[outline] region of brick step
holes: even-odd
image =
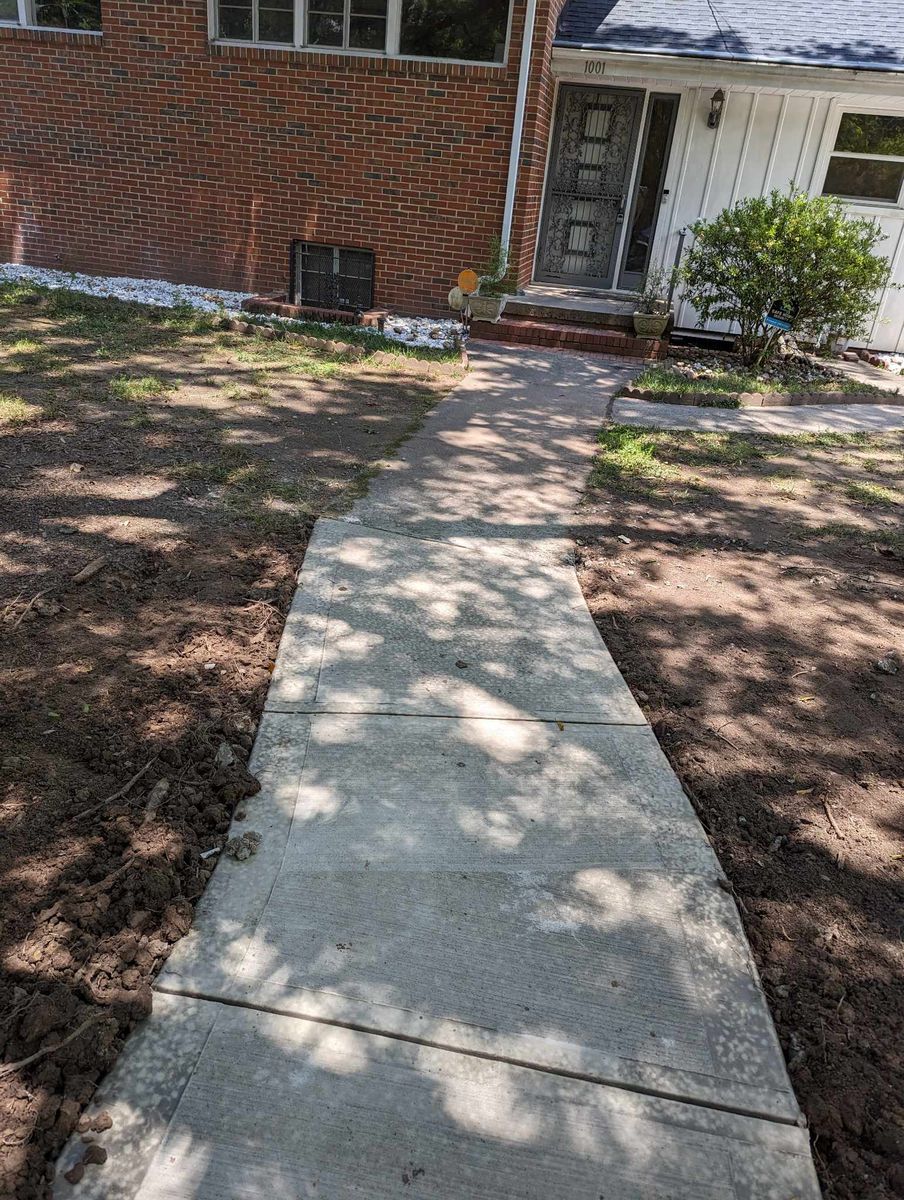
[[[564,322],[542,321],[505,314],[498,322],[472,320],[470,330],[472,338],[499,342],[619,355],[643,359],[664,357],[668,348],[668,339],[640,338],[621,329],[601,329]]]

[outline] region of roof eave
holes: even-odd
[[[786,58],[763,58],[751,55],[720,53],[714,51],[677,49],[665,47],[642,51],[628,46],[576,40],[556,37],[552,45],[558,48],[616,54],[646,59],[686,59],[737,63],[742,65],[768,67],[785,67],[809,70],[860,72],[897,75],[904,78],[904,63],[877,64],[857,61],[842,63],[828,63]]]

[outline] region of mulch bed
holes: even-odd
[[[755,439],[736,439],[740,459],[732,466],[729,439],[712,435],[667,437],[660,455],[678,474],[659,480],[613,468],[595,475],[577,531],[583,588],[595,620],[696,807],[731,883],[763,978],[796,1091],[810,1124],[814,1154],[827,1199],[880,1200],[904,1195],[904,938],[904,569],[899,506],[862,507],[844,490],[867,479],[900,489],[904,479],[901,437],[832,446],[769,439],[764,457],[745,457]]]
[[[87,315],[60,298],[36,312],[0,296],[0,396],[12,386],[26,408],[15,424],[0,425],[0,657],[2,744],[0,755],[0,1051],[0,1193],[24,1200],[51,1195],[54,1158],[132,1027],[151,1011],[151,981],[176,940],[186,933],[237,804],[259,788],[246,767],[284,619],[316,513],[360,491],[375,460],[402,438],[454,381],[459,368],[384,355],[349,365],[264,345],[248,350],[245,339],[164,323],[156,334],[140,310],[101,304]],[[168,386],[160,395],[138,381],[150,374]]]

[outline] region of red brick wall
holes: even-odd
[[[446,294],[462,266],[479,266],[489,239],[501,226],[525,0],[516,0],[507,68],[416,63],[303,52],[209,47],[205,0],[133,3],[104,0],[104,37],[0,30],[0,259],[105,274],[127,274],[256,291],[285,287],[291,239],[302,238],[370,248],[376,252],[376,301],[409,312],[444,312]]]

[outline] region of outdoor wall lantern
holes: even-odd
[[[708,128],[714,129],[719,126],[726,97],[724,91],[720,88],[712,95],[711,100],[710,109],[707,119]]]

